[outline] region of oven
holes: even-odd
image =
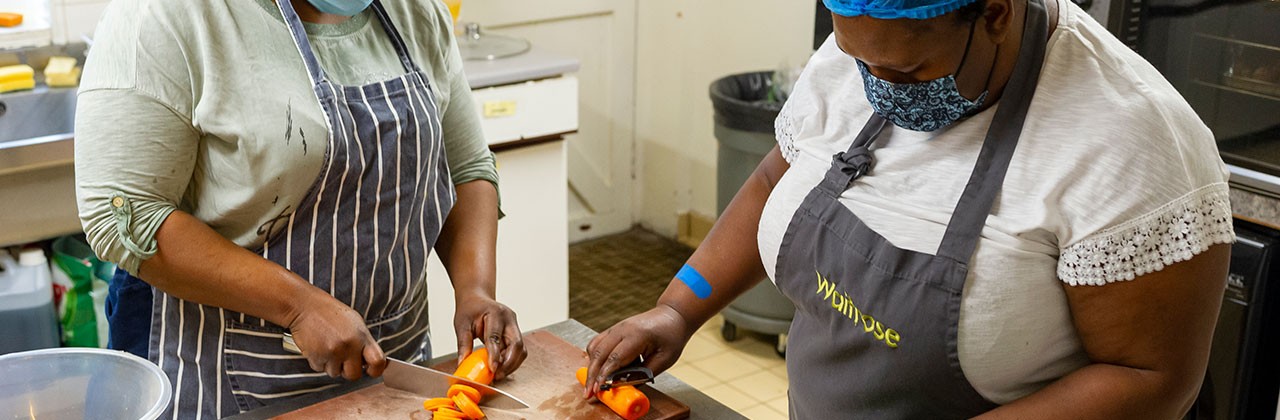
[[[1258,419],[1269,420],[1276,418],[1277,398],[1280,393],[1280,347],[1280,272],[1280,232],[1237,219],[1235,227],[1238,239],[1233,246],[1227,287],[1214,336],[1208,369],[1198,398],[1186,420]]]
[[[1280,0],[1129,0],[1123,8],[1128,20],[1111,27],[1164,75],[1186,99],[1213,132],[1224,160],[1233,166],[1273,176],[1280,175]]]

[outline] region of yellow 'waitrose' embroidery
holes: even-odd
[[[862,312],[854,303],[849,295],[835,290],[835,283],[824,278],[821,273],[817,273],[817,294],[824,295],[824,301],[829,300],[833,309],[854,321],[855,327],[861,324],[864,332],[872,334],[877,341],[883,342],[891,348],[897,348],[901,340],[900,334],[894,329],[885,327],[881,322],[876,320],[872,315]]]

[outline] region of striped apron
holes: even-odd
[[[258,232],[266,239],[259,252],[262,256],[285,267],[364,315],[369,331],[388,357],[412,362],[430,357],[425,276],[426,261],[455,198],[441,139],[439,109],[426,76],[411,59],[402,38],[378,0],[371,5],[407,73],[387,81],[360,86],[339,86],[327,77],[314,54],[300,20],[289,1],[276,1],[309,74],[316,96],[324,112],[329,133],[324,167],[297,210],[264,224]],[[296,396],[332,388],[345,381],[311,369],[305,358],[282,350],[284,328],[245,314],[186,301],[158,291],[154,301],[149,356],[165,371],[174,388],[174,398],[164,418],[214,418],[233,415]]]

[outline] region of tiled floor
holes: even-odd
[[[570,249],[570,315],[595,330],[602,330],[628,316],[651,308],[674,274],[693,251],[676,242],[642,230],[634,231],[573,245]],[[772,338],[739,330],[741,338],[734,342],[725,342],[719,333],[723,320],[718,315],[699,330],[686,348],[680,360],[668,372],[752,420],[787,419],[787,375],[783,359],[775,353]]]
[[[570,317],[599,332],[629,316],[651,308],[678,270],[694,250],[645,230],[637,229],[620,234],[575,244],[570,247]]]
[[[784,360],[776,354],[770,337],[756,334],[746,334],[734,342],[725,342],[719,333],[723,321],[720,316],[716,316],[701,328],[689,343],[677,364],[668,371],[680,379],[747,417],[754,420],[787,419],[787,375]]]

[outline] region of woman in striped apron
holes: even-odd
[[[413,363],[429,358],[426,273],[427,257],[436,248],[454,280],[458,309],[456,321],[460,353],[469,353],[474,338],[482,338],[501,377],[516,369],[526,356],[513,311],[494,300],[494,250],[498,212],[496,189],[488,182],[471,182],[454,187],[442,137],[442,107],[427,75],[412,58],[403,36],[380,1],[371,1],[372,14],[391,43],[402,71],[379,82],[360,85],[337,84],[321,65],[298,12],[313,22],[339,21],[364,11],[370,2],[327,3],[278,1],[279,11],[305,70],[329,133],[320,147],[325,154],[317,177],[294,211],[282,212],[257,228],[263,243],[255,250],[237,246],[191,214],[174,210],[157,230],[151,250],[132,242],[129,235],[120,236],[134,254],[150,256],[140,266],[141,274],[156,290],[150,318],[149,357],[167,373],[175,392],[166,418],[225,417],[294,397],[332,388],[365,375],[380,376],[388,357]],[[127,220],[147,203],[127,194],[118,194],[110,199],[115,216]],[[282,337],[290,332],[304,355],[291,354],[282,348]],[[139,281],[126,273],[116,279]],[[119,300],[117,307],[138,304]]]

